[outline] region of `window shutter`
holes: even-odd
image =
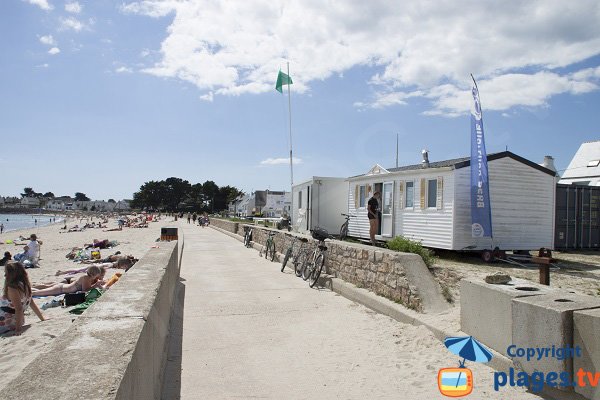
[[[443,177],[439,176],[437,179],[437,194],[436,205],[438,210],[442,210],[443,208]]]
[[[404,207],[404,188],[405,186],[404,181],[400,181],[398,185],[399,189],[399,209],[403,209]]]
[[[426,186],[427,182],[426,179],[422,178],[420,182],[420,205],[421,209],[425,209],[426,207]]]
[[[355,209],[358,209],[359,207],[359,185],[356,185],[355,188],[354,201]]]

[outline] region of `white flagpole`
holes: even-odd
[[[290,154],[290,173],[291,183],[290,190],[291,196],[291,200],[290,219],[293,209],[293,205],[294,201],[293,196],[293,155],[292,138],[291,105],[291,93],[290,84],[289,80],[287,85],[288,89],[288,96],[289,118],[289,132]],[[288,79],[290,79],[289,64],[289,60],[287,63],[287,71]]]

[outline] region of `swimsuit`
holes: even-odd
[[[14,330],[16,322],[15,313],[16,311],[12,303],[9,299],[4,297],[0,297],[0,334],[5,333],[11,330]],[[27,297],[22,299],[23,311],[25,311],[29,305],[32,297]]]

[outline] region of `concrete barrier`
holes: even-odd
[[[600,298],[579,295],[568,293],[559,292],[557,293],[513,299],[513,344],[518,347],[529,348],[573,347],[573,311],[600,308]],[[547,374],[551,372],[561,373],[565,371],[572,377],[573,369],[573,357],[568,357],[562,360],[552,357],[543,357],[539,360],[535,359],[529,360],[521,357],[513,360],[519,363],[523,370],[529,374],[538,371]]]
[[[483,343],[502,354],[506,355],[507,347],[513,343],[512,336],[513,329],[512,312],[512,299],[524,297],[551,293],[557,291],[547,286],[537,284],[521,279],[513,279],[509,284],[503,285],[488,284],[482,278],[461,279],[460,288],[460,310],[461,330],[466,333],[475,337]]]
[[[596,400],[600,400],[600,384],[595,387],[591,387],[587,373],[591,374],[591,378],[595,379],[595,374],[600,373],[600,309],[592,309],[594,310],[576,311],[573,314],[574,330],[574,346],[579,346],[582,350],[581,357],[574,358],[573,368],[575,375],[581,369],[586,372],[585,381],[587,386],[582,386],[578,385],[575,389],[575,391],[589,399]]]
[[[174,301],[175,290],[179,277],[178,241],[156,243],[159,248],[153,248],[105,294],[82,315],[76,319],[71,327],[51,344],[49,348],[24,369],[20,375],[6,385],[11,391],[0,395],[1,399],[52,399],[61,400],[90,399],[147,400],[160,398],[164,366],[166,361],[170,317]]]

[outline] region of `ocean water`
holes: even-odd
[[[4,225],[4,235],[8,232],[23,229],[27,229],[34,230],[30,233],[35,233],[35,228],[52,224],[51,219],[56,218],[56,222],[62,221],[63,217],[59,216],[44,214],[43,215],[37,214],[0,214],[0,223]]]

